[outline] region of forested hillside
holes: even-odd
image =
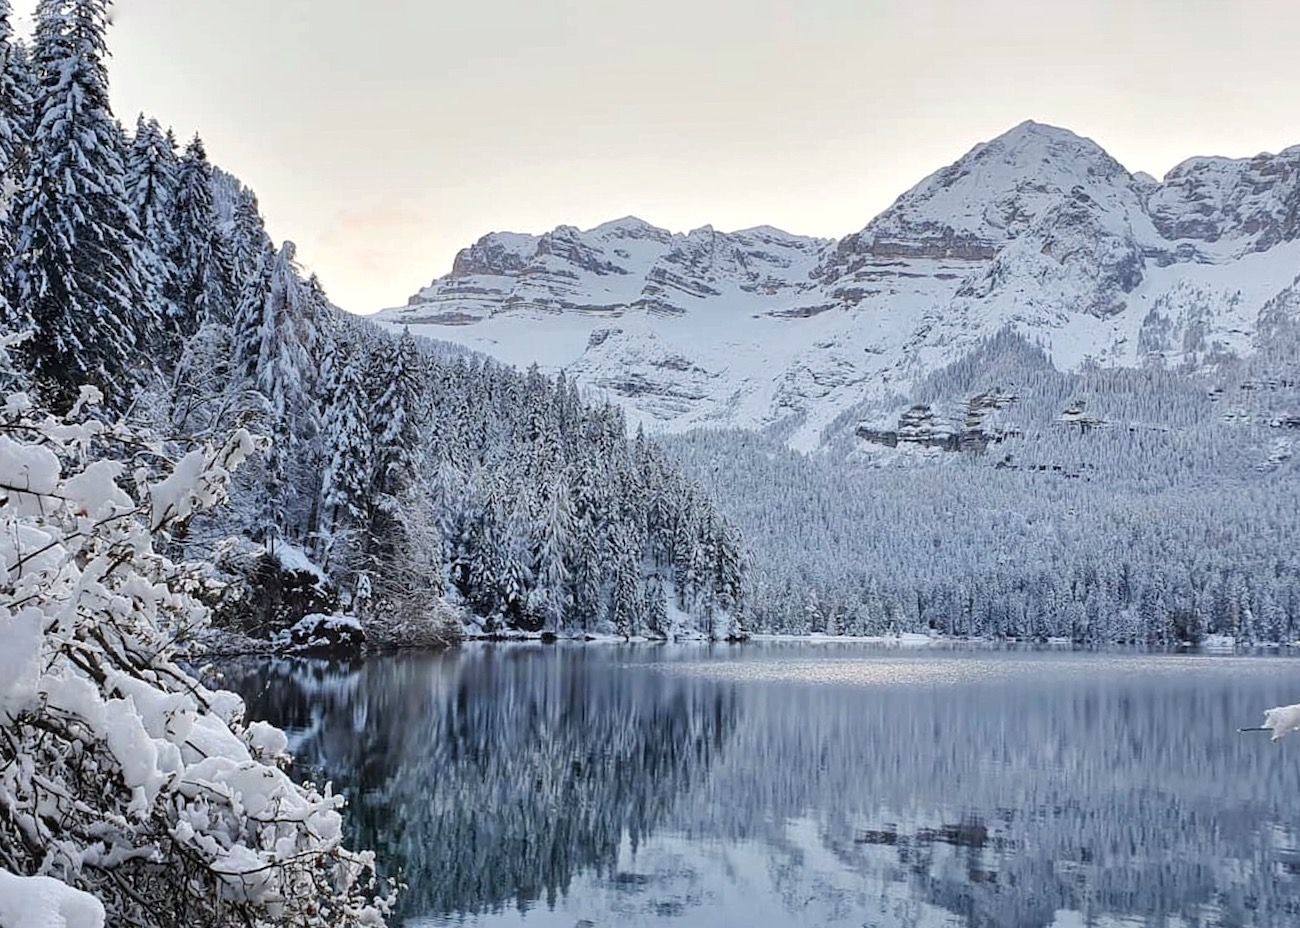
[[[1250,643],[1291,642],[1300,638],[1300,478],[1295,457],[1300,391],[1294,330],[1282,321],[1250,361],[1224,360],[1212,374],[1188,374],[1159,367],[1059,372],[1041,349],[1008,332],[989,340],[977,352],[926,379],[914,395],[852,408],[826,431],[827,453],[802,455],[753,432],[697,432],[672,440],[670,447],[734,518],[754,547],[752,628],[757,631],[884,634],[898,631],[1166,645],[1222,633]]]
[[[482,631],[604,632],[662,637],[688,633],[738,634],[742,566],[735,534],[647,440],[629,441],[618,409],[585,404],[572,386],[380,330],[334,309],[317,279],[300,271],[292,242],[272,243],[252,190],[212,166],[200,137],[180,145],[159,123],[141,115],[129,133],[115,120],[108,101],[104,2],[44,3],[30,50],[6,32],[0,78],[0,172],[11,195],[4,231],[4,323],[10,333],[30,333],[17,349],[13,380],[55,411],[66,409],[86,384],[102,391],[106,418],[131,422],[155,436],[157,452],[176,457],[198,443],[241,426],[272,441],[235,483],[231,508],[182,527],[174,553],[217,562],[235,586],[219,615],[244,630],[265,638],[310,609],[354,611],[398,644],[406,631],[426,637],[456,630],[429,626],[446,596]]]
[[[374,856],[345,848],[338,794],[291,779],[285,733],[248,717],[239,697],[204,686],[180,658],[218,622],[224,643],[237,631],[267,640],[309,612],[382,645],[440,642],[468,630],[728,637],[742,633],[744,567],[736,534],[652,442],[629,436],[616,407],[585,404],[573,385],[382,330],[333,308],[319,281],[300,270],[292,243],[273,244],[252,191],[210,164],[201,138],[178,145],[171,133],[143,115],[128,132],[112,116],[105,63],[109,0],[41,0],[30,46],[14,37],[9,0],[0,2],[0,416],[0,925],[381,927],[391,909],[393,885],[377,878]]]

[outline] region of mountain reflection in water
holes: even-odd
[[[247,697],[252,715],[287,727],[304,776],[330,780],[349,796],[352,844],[372,848],[409,884],[400,906],[407,923],[552,926],[663,925],[704,926],[1080,926],[1085,925],[1300,926],[1300,742],[1277,744],[1235,732],[1269,706],[1300,699],[1300,663],[1288,659],[976,652],[883,652],[862,646],[766,644],[735,647],[473,646],[446,654],[378,657],[342,667],[304,661],[244,661],[228,667],[226,683]]]

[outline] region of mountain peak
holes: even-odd
[[[1025,229],[1038,216],[1079,188],[1099,202],[1111,202],[1132,192],[1133,177],[1095,142],[1062,128],[1027,120],[989,141],[978,144],[957,161],[922,180],[867,226],[860,238],[865,250],[891,254],[940,254],[986,258]]]
[[[998,136],[993,140],[1012,140],[1026,138],[1044,138],[1056,140],[1065,140],[1090,141],[1069,129],[1033,120],[1027,119]]]
[[[1045,166],[1065,167],[1074,162],[1086,162],[1091,169],[1104,175],[1122,174],[1127,178],[1128,172],[1094,141],[1068,129],[1030,120],[1026,120],[994,138],[975,147],[965,156],[949,168],[957,168],[968,162],[987,159],[996,154],[999,160],[1008,166],[1035,173],[1041,173]]]
[[[627,215],[620,218],[608,221],[593,228],[591,232],[601,234],[619,234],[624,236],[661,238],[670,233],[666,230],[633,215]]]
[[[1197,368],[1252,351],[1263,308],[1293,286],[1300,243],[1300,149],[1246,159],[1192,159],[1163,182],[1127,171],[1094,142],[1068,130],[1029,119],[982,143],[915,185],[860,233],[835,241],[795,236],[767,226],[731,231],[668,232],[630,215],[581,232],[571,226],[539,237],[493,234],[462,253],[453,271],[382,320],[470,347],[523,367],[536,362],[606,392],[644,420],[675,430],[720,425],[760,428],[781,424],[798,448],[816,448],[826,427],[862,398],[893,396],[925,372],[963,356],[980,339],[1009,325],[1045,343],[1054,362],[1074,368],[1090,359],[1106,364]]]

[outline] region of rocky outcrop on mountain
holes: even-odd
[[[1142,283],[1145,275],[1144,251],[1126,209],[1110,210],[1077,187],[1061,202],[1049,208],[1021,235],[1001,249],[982,273],[974,275],[958,290],[958,296],[987,300],[1000,290],[1022,288],[1028,282],[1036,285],[1031,295],[1041,309],[1048,306],[1043,296],[1059,296],[1061,301],[1053,308],[1062,313],[1078,312],[1104,319],[1125,311],[1127,297]]]
[[[1013,394],[993,389],[970,398],[948,413],[929,404],[915,404],[899,414],[896,426],[891,427],[861,423],[856,428],[856,436],[867,443],[890,448],[908,448],[935,449],[946,452],[985,453],[990,446],[1019,436],[1019,431],[1013,427],[994,427],[987,421],[992,414],[1010,408],[1018,398]]]
[[[775,429],[797,447],[815,448],[844,411],[866,399],[896,396],[1000,330],[1013,329],[1044,345],[1054,363],[1067,370],[1090,364],[1194,369],[1262,351],[1294,328],[1289,312],[1300,262],[1300,147],[1245,159],[1195,158],[1176,167],[1162,181],[1129,172],[1091,139],[1029,121],[984,144],[917,184],[860,231],[835,242],[761,227],[728,234],[708,227],[677,235],[631,217],[583,231],[565,225],[543,235],[490,234],[460,254],[451,272],[379,319],[491,354],[509,363],[564,370],[625,406],[633,420],[671,431],[712,424]]]
[[[584,232],[566,225],[539,236],[492,232],[458,254],[451,273],[412,297],[403,312],[407,320],[438,324],[442,313],[453,312],[452,324],[460,324],[463,315],[485,318],[501,313],[526,310],[605,312],[643,311],[668,316],[683,315],[692,304],[720,297],[734,291],[770,298],[797,292],[806,285],[808,270],[828,243],[824,240],[794,236],[767,227],[726,234],[706,227],[678,236],[631,216]]]

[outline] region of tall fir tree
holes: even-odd
[[[28,347],[34,371],[58,403],[67,403],[87,380],[105,389],[110,407],[124,408],[131,394],[131,382],[147,364],[139,350],[156,330],[158,319],[141,297],[139,270],[140,232],[124,188],[125,171],[117,127],[108,100],[105,35],[109,0],[43,0],[38,9],[35,42],[35,123],[28,174],[22,192],[15,260],[15,291],[19,309],[12,322],[31,324],[37,334]]]
[[[415,478],[420,404],[419,359],[414,340],[408,328],[404,328],[402,335],[395,344],[387,343],[375,354],[379,388],[373,410],[373,425],[376,442],[373,464],[375,475],[372,487],[377,495],[397,496]]]
[[[11,268],[14,250],[14,198],[27,173],[25,151],[29,143],[31,107],[29,70],[26,57],[14,34],[12,6],[9,0],[0,0],[0,320],[9,320],[13,295]]]
[[[270,242],[256,195],[248,188],[241,188],[236,197],[231,220],[229,266],[232,294],[239,294],[248,278],[256,272],[262,253]]]
[[[272,448],[268,456],[261,530],[272,536],[292,534],[300,509],[297,505],[305,485],[294,469],[301,460],[301,441],[303,424],[308,418],[312,359],[303,328],[310,311],[308,295],[295,261],[296,247],[292,242],[285,242],[270,263],[266,289],[257,304],[257,290],[250,293],[249,316],[257,316],[256,353],[252,368],[252,384],[266,401],[266,426],[272,438]]]
[[[176,248],[172,259],[176,268],[178,313],[175,329],[180,338],[188,337],[207,321],[228,323],[234,310],[230,289],[232,277],[213,199],[213,174],[202,139],[197,134],[186,147],[177,167],[173,225],[176,232]]]
[[[324,421],[322,434],[326,453],[326,462],[322,484],[323,535],[328,539],[341,527],[359,526],[364,520],[371,479],[371,451],[373,436],[370,430],[362,359],[354,357],[344,362]]]
[[[645,601],[644,591],[639,587],[641,551],[631,527],[624,523],[617,532],[612,547],[613,564],[611,615],[617,633],[625,638],[639,635],[643,632]]]
[[[178,273],[174,260],[180,249],[179,240],[174,223],[177,171],[175,152],[156,120],[147,120],[140,114],[129,151],[125,187],[129,202],[137,218],[142,236],[141,280],[144,298],[162,320],[169,336],[180,331],[181,324],[178,297]],[[173,356],[179,349],[179,337],[164,337],[163,350]]]
[[[573,523],[568,485],[561,478],[554,483],[549,492],[537,530],[534,548],[534,575],[537,582],[529,609],[541,618],[544,628],[553,633],[559,631],[563,624],[569,605],[570,570],[568,564],[571,554]]]
[[[243,284],[232,326],[232,368],[236,384],[244,384],[256,380],[261,350],[266,304],[270,297],[273,271],[276,261],[276,250],[268,239],[263,245],[262,251]]]

